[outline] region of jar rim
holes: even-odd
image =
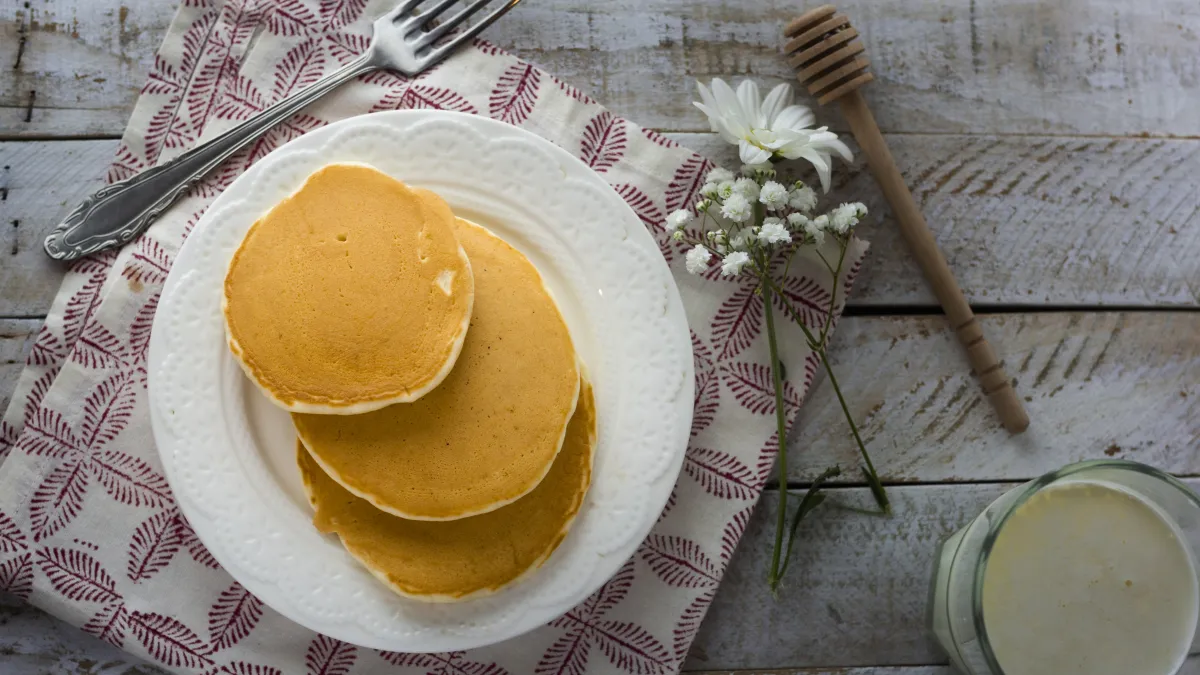
[[[1118,459],[1104,459],[1077,462],[1045,474],[1017,488],[1020,492],[995,521],[990,524],[984,538],[974,572],[972,584],[972,619],[981,650],[989,668],[996,675],[1006,675],[999,664],[991,645],[983,615],[983,586],[987,565],[998,536],[1012,515],[1034,495],[1049,486],[1069,477],[1085,472],[1101,469],[1114,469],[1139,473],[1161,481],[1180,491],[1195,507],[1200,508],[1200,495],[1176,477],[1159,469],[1134,461]]]

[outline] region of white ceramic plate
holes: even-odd
[[[525,633],[561,615],[597,589],[628,559],[655,523],[679,473],[689,432],[694,384],[689,334],[682,305],[671,275],[640,220],[606,182],[571,155],[530,132],[477,116],[431,111],[401,111],[352,118],[306,135],[276,151],[236,180],[202,218],[180,252],[167,281],[153,327],[149,354],[152,421],[158,449],[180,507],[215,558],[244,586],[283,615],[313,630],[367,647],[400,651],[459,650],[491,644]],[[226,266],[250,225],[279,201],[297,190],[312,172],[332,162],[364,162],[408,183],[437,191],[460,216],[484,225],[524,252],[543,274],[563,313],[594,384],[598,406],[598,443],[592,489],[569,535],[544,566],[518,584],[493,596],[455,604],[431,605],[397,597],[346,554],[335,537],[316,532],[295,464],[295,435],[287,415],[268,402],[243,375],[227,349],[220,305]]]

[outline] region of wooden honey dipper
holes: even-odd
[[[1008,377],[988,341],[903,179],[859,88],[875,79],[867,70],[869,63],[857,33],[844,15],[838,14],[833,6],[826,5],[813,9],[786,25],[785,34],[789,39],[784,48],[799,79],[821,105],[837,100],[862,151],[899,224],[901,232],[967,352],[971,364],[1005,428],[1012,433],[1020,433],[1028,427],[1029,418]]]

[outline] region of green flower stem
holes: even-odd
[[[829,378],[862,457],[866,466],[863,472],[877,504],[884,514],[891,514],[890,503],[883,485],[879,479],[856,424],[851,414],[831,365],[828,360],[825,348],[818,341],[806,325],[792,303],[781,293],[773,280],[764,275],[765,284],[780,297],[786,312],[801,328],[814,351],[818,354]],[[768,289],[764,289],[764,295],[767,295]],[[769,320],[768,326],[772,325]]]
[[[827,345],[827,340],[830,328],[834,320],[834,315],[842,270],[848,246],[848,242],[839,240],[839,244],[840,252],[837,264],[836,269],[831,269],[833,285],[826,319],[822,327],[820,341],[822,353]]]
[[[781,580],[782,574],[780,566],[784,532],[787,524],[787,453],[786,440],[787,436],[782,379],[772,305],[772,290],[768,272],[764,269],[760,274],[760,278],[766,280],[761,286],[771,363],[771,368],[774,387],[778,440],[778,469],[781,485],[777,510],[775,539],[768,581],[772,592],[776,590]]]
[[[861,438],[860,433],[846,402],[836,377],[826,355],[826,351],[823,349],[818,352],[854,438],[866,467],[863,472],[877,504],[886,515],[891,513],[890,503],[885,490],[877,474],[870,457]]]
[[[785,554],[779,575],[782,579],[788,570],[797,532],[800,524],[806,515],[814,510],[824,502],[825,496],[820,491],[826,481],[840,475],[840,468],[836,466],[826,470],[812,482],[808,490],[803,497],[792,518]]]

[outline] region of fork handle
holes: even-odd
[[[127,179],[105,186],[87,198],[45,239],[44,249],[51,258],[68,262],[109,248],[123,245],[141,233],[189,188],[239,150],[285,120],[351,79],[377,69],[372,52],[368,52],[359,58],[302,90],[278,102],[222,134],[166,162]]]

